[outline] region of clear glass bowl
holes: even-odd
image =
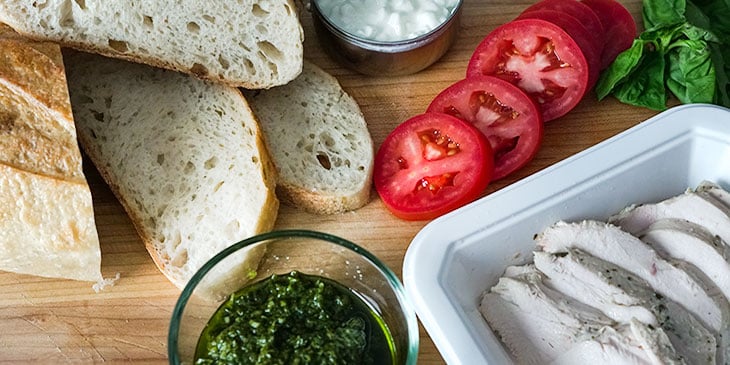
[[[394,273],[376,257],[361,247],[344,239],[325,233],[303,230],[284,230],[261,234],[239,242],[223,250],[204,265],[191,279],[183,290],[173,311],[168,336],[168,357],[171,364],[193,364],[197,343],[203,329],[213,314],[231,293],[243,287],[268,278],[275,274],[281,275],[296,271],[305,274],[315,275],[331,279],[355,292],[369,304],[376,313],[382,317],[393,338],[395,364],[416,364],[419,339],[417,319],[412,306],[407,299],[402,284]],[[238,270],[245,260],[242,256],[247,253],[249,257],[261,257],[260,265],[254,270],[247,268]]]

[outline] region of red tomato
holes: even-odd
[[[565,30],[581,49],[588,64],[589,74],[587,89],[591,89],[598,79],[600,67],[602,47],[602,43],[596,42],[588,31],[579,20],[567,14],[554,10],[541,9],[543,10],[534,10],[520,14],[517,19],[540,19],[545,20],[554,24]]]
[[[504,177],[528,163],[535,155],[542,139],[543,131],[542,116],[533,100],[519,88],[501,79],[490,76],[478,75],[457,82],[439,93],[428,107],[427,112],[439,112],[449,114],[472,124],[486,136],[494,152],[494,170],[492,181]]]
[[[522,13],[539,10],[549,10],[558,11],[574,18],[582,24],[592,37],[594,43],[602,46],[604,43],[604,29],[600,19],[591,8],[579,1],[573,0],[542,0],[525,9]]]
[[[386,207],[397,217],[409,220],[431,219],[457,208],[478,198],[490,181],[493,168],[492,150],[485,136],[473,126],[452,116],[440,113],[424,113],[408,119],[393,130],[386,138],[376,154],[373,176],[374,185]]]
[[[582,3],[592,9],[602,22],[605,34],[605,42],[601,58],[601,69],[604,69],[610,65],[619,53],[631,47],[633,41],[637,36],[637,26],[630,12],[621,4],[614,0],[582,0]]]
[[[467,67],[467,76],[482,75],[493,75],[518,86],[535,100],[540,107],[544,121],[550,121],[564,115],[578,104],[587,90],[589,74],[589,66],[580,47],[567,32],[553,23],[539,19],[519,19],[504,24],[488,34],[476,48]]]

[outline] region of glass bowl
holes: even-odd
[[[390,41],[377,41],[353,34],[338,26],[326,16],[316,0],[310,0],[309,9],[313,16],[313,20],[316,33],[325,52],[348,68],[366,75],[385,76],[395,76],[413,74],[426,68],[441,58],[456,40],[460,24],[460,17],[463,0],[458,0],[446,19],[442,23],[426,33],[416,37],[402,40]]]
[[[218,308],[236,291],[267,279],[274,275],[287,275],[294,271],[304,274],[317,276],[332,280],[347,288],[366,303],[382,320],[382,324],[390,333],[392,341],[389,345],[394,364],[416,364],[419,339],[417,319],[413,308],[407,299],[401,282],[390,269],[372,254],[355,244],[344,239],[325,233],[303,230],[283,230],[261,234],[239,242],[223,250],[204,265],[191,279],[182,292],[173,311],[168,336],[168,355],[170,364],[194,363],[196,347],[206,325]],[[247,260],[243,256],[261,257],[258,268],[235,269]]]

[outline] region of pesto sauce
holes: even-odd
[[[195,355],[197,364],[374,364],[394,364],[392,338],[381,317],[357,295],[347,288],[334,281],[318,276],[304,274],[294,271],[286,275],[275,275],[233,293],[216,311],[202,332]]]

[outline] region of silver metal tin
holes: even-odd
[[[442,57],[455,41],[460,26],[459,22],[463,0],[459,1],[451,15],[446,21],[430,32],[418,37],[402,41],[389,42],[375,41],[358,37],[344,31],[332,23],[320,10],[316,0],[311,0],[309,8],[312,14],[317,35],[324,50],[333,58],[348,68],[366,75],[385,76],[407,75],[415,73],[428,67]]]

